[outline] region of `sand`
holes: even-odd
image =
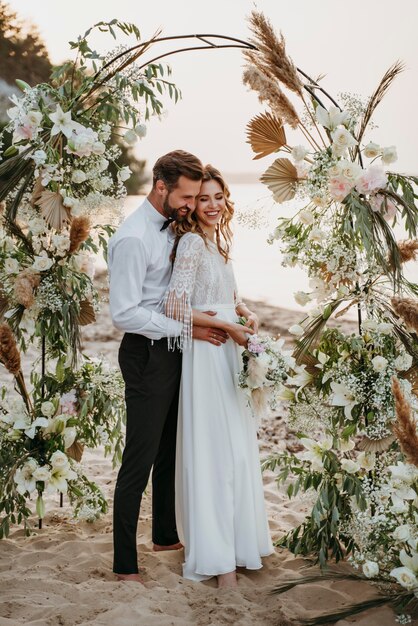
[[[94,524],[73,522],[66,497],[63,508],[59,508],[59,497],[48,496],[43,529],[26,538],[22,529],[13,528],[9,538],[0,542],[0,626],[36,625],[43,626],[105,625],[124,626],[187,626],[222,625],[257,626],[299,624],[301,618],[336,609],[348,603],[374,596],[375,591],[370,584],[355,582],[321,582],[294,589],[280,596],[269,594],[276,584],[302,575],[302,568],[309,566],[309,562],[280,549],[264,560],[264,567],[258,571],[238,570],[239,586],[237,590],[217,590],[214,579],[200,584],[181,578],[182,551],[158,553],[152,552],[151,533],[151,493],[144,495],[138,532],[138,547],[141,571],[146,585],[116,581],[112,571],[112,531],[111,508],[116,471],[112,469],[110,459],[104,458],[101,449],[85,451],[82,461],[89,476],[95,479],[104,491],[110,502],[109,513]],[[272,536],[276,539],[303,519],[308,503],[303,497],[289,501],[283,490],[277,488],[274,475],[268,471],[264,477],[266,503]],[[112,328],[105,303],[96,323],[83,331],[84,351],[91,355],[103,354],[115,364],[121,335]],[[297,450],[297,441],[287,430],[283,418],[279,415],[264,421],[260,429],[260,449],[262,458],[276,450]],[[252,303],[264,322],[264,331],[285,335],[287,327],[299,320],[295,312],[274,308],[259,302]],[[338,626],[354,623],[360,626],[392,626],[396,622],[391,610],[384,608],[371,611],[349,621],[339,621]],[[352,328],[352,322],[346,321],[346,329]]]

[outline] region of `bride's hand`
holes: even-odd
[[[258,317],[255,313],[251,312],[250,315],[248,315],[246,320],[245,327],[254,329],[254,333],[258,332],[259,325],[259,321]]]
[[[252,335],[255,331],[251,328],[236,323],[232,323],[225,329],[233,340],[235,342],[241,346],[246,347],[248,342],[248,335]]]

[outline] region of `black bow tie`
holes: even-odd
[[[174,220],[174,218],[172,217],[168,217],[164,222],[161,228],[160,227],[160,231],[164,231]]]

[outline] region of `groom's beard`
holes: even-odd
[[[168,197],[164,200],[163,207],[165,215],[169,218],[173,218],[173,220],[179,223],[185,221],[191,212],[189,208],[185,206],[175,209],[170,206],[169,202]],[[181,211],[186,211],[186,214],[178,213]]]

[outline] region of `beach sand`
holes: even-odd
[[[42,530],[26,538],[22,529],[12,528],[9,538],[0,541],[0,626],[17,626],[21,624],[43,626],[105,625],[120,626],[187,626],[222,625],[257,626],[299,624],[301,618],[312,617],[323,611],[335,610],[355,601],[372,597],[376,592],[370,584],[356,582],[322,582],[299,587],[280,596],[269,594],[276,584],[304,575],[302,569],[310,566],[309,562],[280,549],[264,560],[264,567],[257,571],[238,570],[239,586],[237,590],[217,590],[214,580],[196,584],[181,577],[182,551],[157,553],[152,551],[151,534],[151,495],[148,491],[144,497],[138,529],[139,562],[145,585],[116,581],[112,571],[112,499],[117,470],[112,470],[110,459],[104,458],[100,449],[85,451],[82,462],[89,477],[97,481],[109,499],[109,512],[94,524],[73,521],[67,499],[60,509],[58,495],[46,497],[47,511]],[[289,501],[282,488],[278,489],[272,472],[264,474],[265,494],[272,537],[276,539],[303,519],[309,503],[302,497]],[[104,355],[113,363],[117,363],[117,350],[121,335],[111,327],[107,304],[103,304],[97,322],[83,330],[84,353],[91,355]],[[260,447],[261,457],[282,449],[298,450],[297,439],[288,432],[283,418],[279,415],[265,420],[260,429]],[[294,311],[279,309],[257,302],[252,304],[264,323],[263,331],[286,336],[286,329],[300,318]],[[391,626],[395,624],[394,614],[388,608],[381,608],[351,619],[338,622],[338,626],[354,623],[360,626]],[[105,276],[101,275],[102,295],[106,293]],[[354,328],[353,323],[347,320],[346,329]]]

